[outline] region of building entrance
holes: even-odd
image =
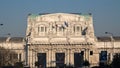
[[[84,59],[83,56],[83,54],[79,53],[74,53],[74,66],[77,67],[82,67]]]
[[[56,53],[56,66],[60,68],[64,67],[65,63],[64,65],[65,59],[65,53]]]
[[[101,51],[100,56],[99,54],[100,60],[99,58],[100,62],[106,62],[107,60],[107,51]]]
[[[46,53],[38,53],[38,68],[46,68]]]

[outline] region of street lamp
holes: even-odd
[[[105,34],[109,34],[110,36],[112,47],[112,56],[111,61],[114,55],[114,42],[113,33],[107,32],[105,32]]]
[[[105,34],[110,34],[113,38],[113,33],[107,32],[105,32]],[[111,41],[113,39],[112,37]]]
[[[3,24],[0,24],[0,26],[3,26]]]

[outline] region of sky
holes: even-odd
[[[27,25],[27,16],[30,12],[32,14],[47,13],[80,13],[86,14],[88,13],[92,13],[93,17],[93,23],[96,37],[97,36],[106,36],[105,32],[109,32],[113,34],[115,36],[120,36],[120,0],[0,0],[0,24],[3,24],[3,26],[0,26],[0,36],[8,36],[8,32],[9,33],[14,37],[25,37]]]

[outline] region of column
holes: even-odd
[[[73,53],[72,49],[70,49],[70,62],[69,60],[70,64],[72,64],[73,66],[74,62],[74,51]]]
[[[110,53],[110,61],[114,60],[113,59],[113,53]]]
[[[50,67],[51,63],[51,49],[49,49],[48,54],[48,67]]]
[[[55,61],[56,61],[55,53],[57,53],[52,50],[52,61]],[[53,62],[52,65],[54,67],[57,65],[55,64],[57,63]]]
[[[90,52],[89,54],[89,49],[86,49],[86,60],[90,61],[89,60],[89,58]]]
[[[35,67],[36,57],[36,53],[37,52],[33,51],[33,67]]]
[[[70,53],[69,49],[66,49],[65,54],[65,64],[69,64],[70,62],[70,55],[69,51]]]

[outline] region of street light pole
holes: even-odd
[[[112,56],[111,61],[113,59],[114,53],[114,41],[113,34],[109,32],[105,32],[105,34],[110,34],[110,36],[112,47]]]
[[[5,61],[3,59],[3,55],[2,57],[2,61]],[[2,65],[5,63],[1,62]],[[0,24],[1,27],[3,24]],[[0,49],[0,51],[1,51],[1,50]]]
[[[0,26],[3,26],[3,24],[0,24]]]

